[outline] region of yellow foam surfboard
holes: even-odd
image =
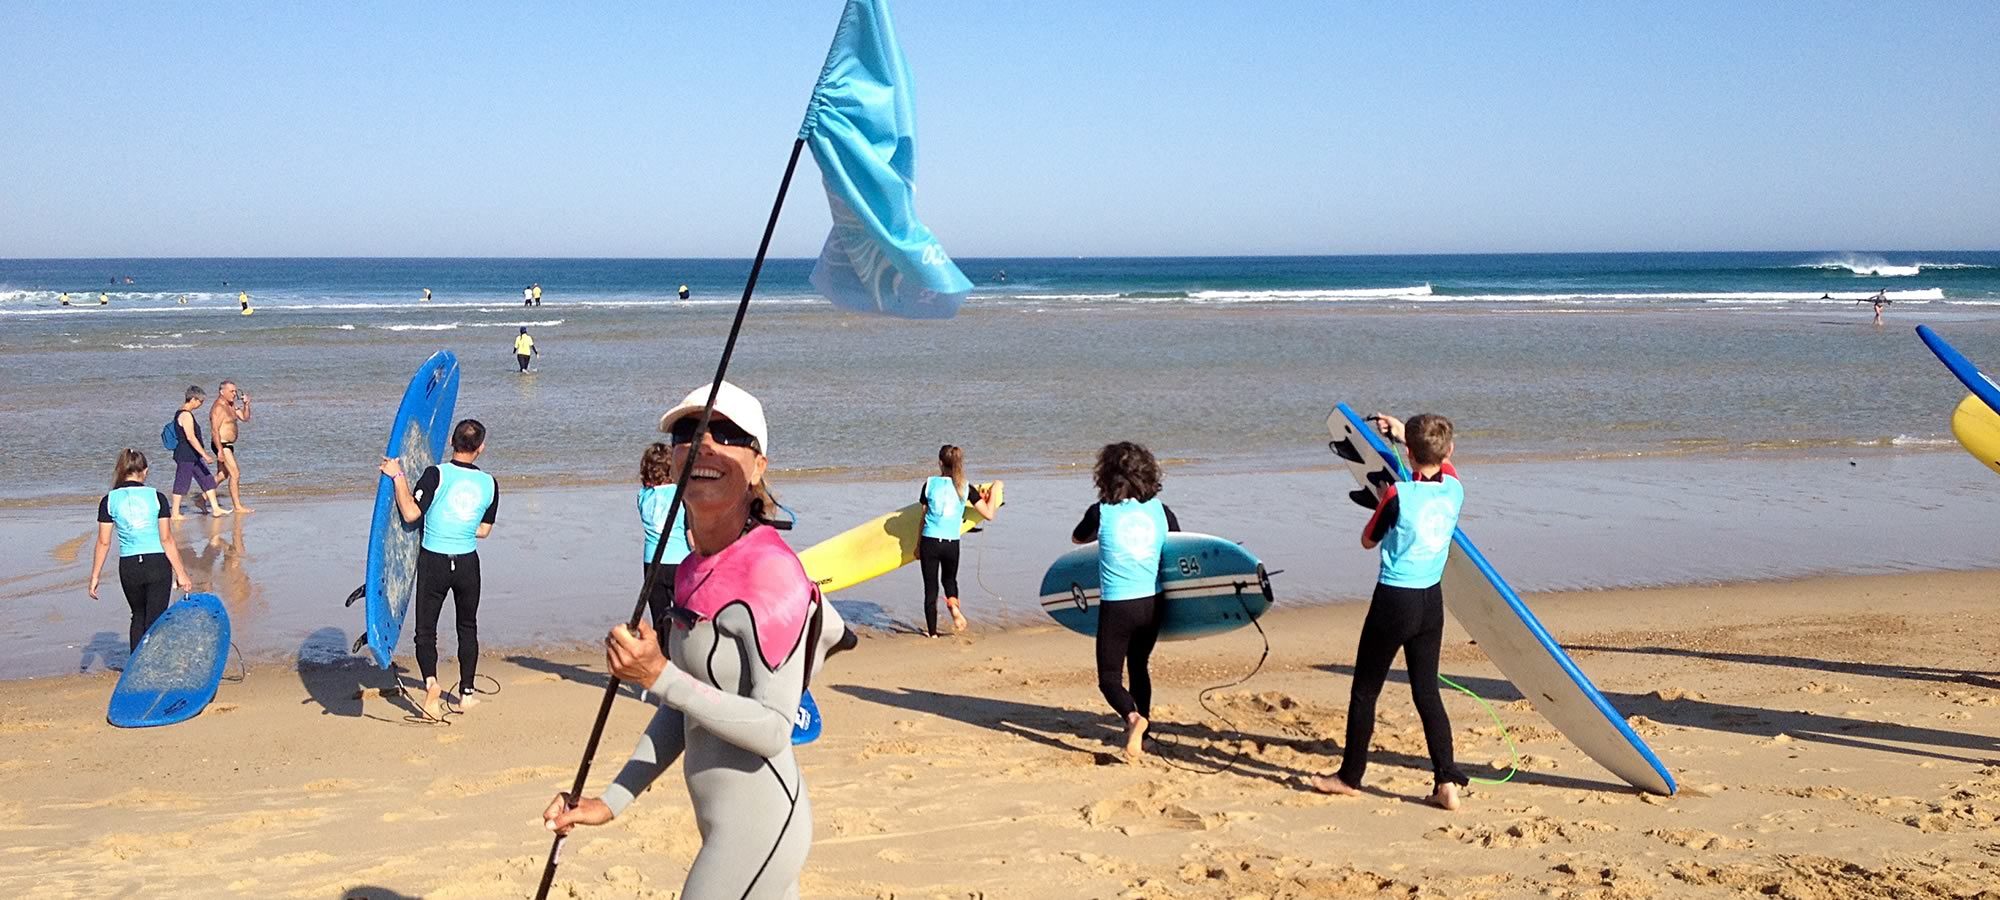
[[[1952,432],[1964,449],[1990,469],[2000,474],[2000,415],[1975,395],[1968,394],[1955,410],[1952,417]]]
[[[915,561],[924,515],[922,504],[912,504],[849,529],[799,553],[800,564],[825,594],[867,581]],[[985,522],[987,518],[968,502],[964,508],[961,534]],[[983,494],[990,494],[996,506],[1003,502],[1003,493],[990,482],[977,485]]]

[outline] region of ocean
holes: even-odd
[[[1798,253],[960,260],[977,288],[955,321],[915,322],[843,314],[809,293],[809,260],[769,262],[729,376],[767,404],[774,485],[799,517],[798,547],[912,499],[942,442],[964,446],[972,479],[1008,478],[1009,509],[967,552],[968,611],[981,626],[1039,621],[1033,586],[1091,496],[1088,470],[1097,447],[1116,439],[1145,442],[1166,463],[1169,501],[1189,527],[1239,538],[1277,569],[1285,601],[1355,599],[1366,592],[1372,557],[1351,547],[1360,521],[1325,442],[1330,406],[1451,416],[1468,488],[1467,527],[1522,591],[1990,566],[1984,532],[2000,511],[1989,472],[1957,449],[1947,424],[1962,391],[1910,330],[1929,322],[1978,362],[2000,360],[2000,252]],[[455,350],[464,369],[458,411],[490,427],[485,467],[499,478],[504,500],[481,617],[497,646],[586,641],[629,608],[639,569],[631,490],[660,411],[711,376],[748,260],[190,259],[184,260],[0,260],[0,427],[10,440],[0,481],[0,649],[2,678],[96,666],[119,644],[124,612],[109,572],[104,603],[80,604],[95,506],[122,446],[167,459],[158,437],[186,386],[234,379],[254,400],[238,446],[254,515],[239,523],[192,520],[180,537],[202,584],[223,594],[252,657],[300,653],[302,636],[359,624],[338,602],[359,579],[374,472],[396,401],[415,366],[437,349]],[[837,597],[849,616],[876,627],[907,627],[921,594],[903,571]],[[530,375],[517,375],[511,340],[525,326],[544,352]],[[1881,291],[1892,301],[1879,328],[1865,299]],[[544,305],[523,309],[521,287],[542,283]],[[237,315],[236,291],[250,293],[255,315]]]

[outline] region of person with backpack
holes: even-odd
[[[200,486],[210,516],[228,516],[232,510],[220,508],[216,495],[217,483],[209,467],[217,462],[204,442],[202,429],[194,413],[205,403],[205,392],[200,386],[191,385],[185,391],[183,404],[162,432],[162,445],[171,452],[176,463],[176,470],[171,499],[171,520],[178,521],[183,519],[180,509],[190,483]]]

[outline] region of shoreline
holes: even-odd
[[[1456,815],[1419,805],[1429,779],[1420,729],[1405,692],[1393,683],[1383,696],[1368,794],[1356,799],[1321,797],[1297,782],[1338,762],[1348,670],[1363,608],[1354,604],[1278,609],[1266,616],[1271,657],[1252,681],[1199,700],[1202,690],[1248,673],[1261,644],[1252,630],[1161,646],[1155,655],[1157,741],[1148,761],[1124,765],[1113,752],[1118,732],[1088,676],[1089,641],[1051,626],[939,640],[871,634],[814,682],[828,731],[801,754],[814,804],[815,844],[802,887],[808,896],[1340,897],[1369,895],[1726,897],[1749,893],[1856,900],[1910,896],[1971,897],[2000,880],[2000,855],[1989,839],[2000,818],[2000,741],[1987,726],[2000,698],[1991,607],[2000,572],[1861,576],[1736,586],[1529,595],[1527,602],[1681,781],[1676,798],[1642,797],[1593,764],[1538,717],[1455,625],[1447,624],[1443,671],[1493,702],[1521,756],[1521,771],[1506,785],[1474,784]],[[100,673],[0,684],[10,754],[0,768],[16,836],[0,867],[0,888],[65,896],[121,890],[323,898],[522,896],[531,890],[548,843],[535,814],[570,777],[602,684],[602,653],[492,654],[482,668],[503,691],[449,726],[409,726],[383,672],[340,666],[254,666],[198,718],[174,727],[121,731],[101,721],[111,678]],[[669,772],[619,820],[570,842],[558,885],[579,897],[672,896],[698,842],[679,777]],[[1458,754],[1470,775],[1497,777],[1509,760],[1500,734],[1472,702],[1448,693]],[[598,791],[630,748],[650,708],[629,697],[617,702],[589,787]]]

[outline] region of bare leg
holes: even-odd
[[[171,504],[170,517],[172,521],[180,521],[184,519],[180,509],[185,495],[176,493],[171,496]]]
[[[203,492],[207,502],[210,515],[217,516],[225,516],[230,514],[231,510],[221,508],[215,494],[213,489]]]
[[[243,505],[240,496],[240,473],[233,449],[224,449],[217,455],[223,473],[222,477],[228,481],[228,488],[232,503],[232,511],[240,513],[245,513],[255,511]]]

